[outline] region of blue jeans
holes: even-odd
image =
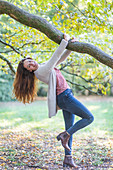
[[[70,150],[71,151],[67,151],[65,148],[65,155],[71,155],[72,147],[72,135],[77,131],[85,127],[91,123],[93,122],[94,118],[91,112],[80,102],[74,97],[71,89],[66,89],[65,91],[58,95],[57,96],[57,105],[62,109],[65,123],[65,128],[67,132],[71,135],[69,141],[68,146],[69,144]],[[76,115],[82,118],[83,119],[81,119],[74,124],[74,120],[75,116]]]

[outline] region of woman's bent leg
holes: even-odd
[[[74,123],[75,115],[71,113],[70,113],[67,111],[63,110],[63,115],[65,123],[65,130],[67,130],[71,127],[72,127]],[[65,149],[65,155],[71,155],[72,147],[72,140],[73,138],[71,134],[69,141],[68,140],[68,145],[70,149],[70,151],[69,151]]]
[[[78,121],[72,126],[67,130],[68,134],[72,135],[72,134],[81,129],[87,126],[91,123],[93,122],[94,118],[91,112],[80,102],[74,97],[72,92],[71,89],[68,89],[66,90],[61,94],[57,96],[57,101],[58,105],[61,109],[73,114],[74,114],[82,118],[82,119]]]
[[[72,126],[66,131],[71,135],[77,131],[87,126],[93,122],[94,118],[91,112],[80,102],[75,98],[74,98],[73,94],[70,94],[69,98],[67,98],[67,102],[65,103],[67,103],[66,108],[66,110],[82,118],[82,119],[78,121]]]

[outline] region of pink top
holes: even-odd
[[[56,88],[56,95],[58,95],[64,91],[68,88],[70,89],[70,88],[65,79],[61,73],[59,69],[55,68],[54,68],[56,72],[56,79],[57,83]]]

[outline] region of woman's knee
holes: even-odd
[[[94,117],[95,116],[91,115],[89,117],[89,123],[92,123],[94,121]]]

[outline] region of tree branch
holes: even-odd
[[[18,50],[22,48],[27,45],[38,45],[42,43],[43,42],[45,41],[43,40],[37,43],[35,42],[31,42],[23,44],[21,47],[18,47]]]
[[[63,37],[63,33],[59,30],[57,29],[47,21],[43,18],[39,16],[31,14],[30,13],[25,11],[26,10],[21,9],[10,3],[2,0],[0,0],[0,14],[6,14],[13,18],[17,21],[25,25],[36,29],[40,31],[45,34],[48,38],[59,44],[61,41]],[[107,54],[97,47],[91,44],[79,42],[75,42],[73,43],[69,42],[67,49],[81,53],[85,53],[90,55],[102,63],[112,68],[113,68],[113,57]]]
[[[67,71],[63,69],[62,71],[63,71],[68,74],[78,77],[82,79],[86,82],[88,83],[97,84],[91,81],[93,80],[91,79],[88,80],[81,76],[75,73],[72,73]]]
[[[13,74],[15,74],[15,71],[10,61],[4,57],[5,56],[0,55],[0,59],[4,60],[8,65]]]
[[[96,82],[98,83],[91,81],[97,79],[98,79],[98,75],[92,79],[87,80],[87,79],[75,73],[72,73],[66,70],[63,69],[61,70],[68,74],[78,77],[84,80],[85,82],[93,84],[93,85],[98,84],[103,84],[102,81],[102,80],[106,78],[106,76],[102,77],[101,80],[102,78],[101,82]],[[108,81],[109,83],[109,80]]]
[[[89,92],[99,95],[104,95],[101,93],[93,91],[87,87],[83,85],[72,82],[69,80],[65,80],[71,84],[78,86],[84,87],[83,88],[88,90]]]
[[[69,66],[73,66],[71,65],[75,62],[71,61],[67,61],[67,63],[65,64],[61,64],[61,66],[60,70],[62,70],[66,67]]]
[[[21,55],[19,51],[16,50],[19,50],[25,46],[28,45],[38,45],[44,41],[45,40],[43,40],[38,43],[32,42],[26,43],[16,49],[12,46],[8,44],[7,43],[2,41],[1,39],[0,42],[4,44],[5,45],[9,46],[12,50],[2,51],[0,51],[0,53],[8,53],[14,51],[19,54]],[[36,52],[52,52],[50,51],[41,51],[37,50],[39,51],[33,51]],[[32,51],[31,50],[31,52],[32,52]]]
[[[26,56],[24,56],[11,45],[1,40],[0,41],[1,43],[7,46],[8,46],[14,51],[24,57]]]
[[[84,16],[86,17],[84,18],[88,18],[87,19],[89,18],[77,7],[74,3],[73,5],[73,2],[68,1],[68,3],[69,3],[73,6]]]

